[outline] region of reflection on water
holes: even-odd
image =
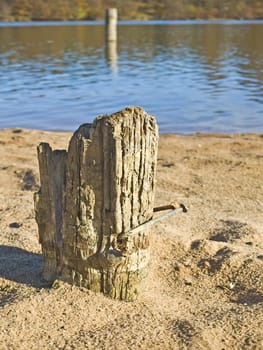
[[[105,55],[110,67],[111,67],[113,73],[117,73],[118,71],[118,62],[117,45],[117,41],[106,41],[105,46]]]
[[[99,114],[111,113],[128,105],[140,105],[149,112],[157,116],[162,132],[223,131],[263,131],[263,43],[263,22],[214,23],[170,22],[166,24],[154,23],[142,24],[120,25],[118,29],[118,44],[105,45],[103,25],[70,24],[31,26],[0,26],[0,127],[18,126],[31,128],[72,130],[82,123],[90,121]]]

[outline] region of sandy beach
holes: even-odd
[[[189,207],[189,212],[175,216],[154,226],[151,235],[151,260],[148,276],[144,283],[144,287],[136,301],[131,303],[112,300],[102,295],[58,281],[51,286],[41,278],[42,260],[33,203],[33,194],[39,187],[39,180],[36,147],[41,142],[49,142],[54,149],[65,149],[72,134],[14,129],[0,130],[0,350],[37,349],[112,349],[116,350],[135,349],[181,349],[204,350],[263,349],[263,170],[263,134],[219,134],[161,135],[159,142],[156,196],[156,205],[166,204],[175,200]]]

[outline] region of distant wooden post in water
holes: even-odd
[[[83,124],[72,136],[68,150],[54,150],[46,143],[41,143],[38,148],[41,188],[34,196],[36,216],[44,259],[44,278],[50,281],[59,278],[70,283],[123,300],[135,300],[140,281],[146,276],[149,259],[149,228],[143,228],[134,234],[128,234],[133,229],[150,220],[153,214],[158,135],[157,125],[154,117],[149,115],[140,107],[129,107],[113,115],[97,117],[92,124]]]
[[[117,22],[118,12],[116,8],[109,8],[105,10],[105,31],[106,41],[116,41],[117,39]]]

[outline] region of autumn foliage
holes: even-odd
[[[103,19],[104,15],[104,11],[106,7],[117,7],[119,12],[119,19],[214,19],[218,18],[251,19],[263,18],[263,11],[262,0],[164,0],[160,1],[154,0],[82,0],[0,0],[0,20],[20,21],[37,20],[68,20]]]

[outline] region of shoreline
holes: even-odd
[[[174,19],[119,19],[117,24],[136,23],[146,23],[144,24],[161,22],[164,23],[172,23],[172,22],[180,24],[181,23],[187,22],[191,23],[202,22],[206,23],[209,22],[213,23],[218,22],[226,23],[229,22],[238,22],[236,23],[245,22],[259,22],[259,23],[263,21],[263,17],[261,18],[239,18],[232,17],[228,18],[196,18]],[[20,21],[14,20],[8,20],[0,19],[0,23],[16,24],[31,23],[42,25],[52,23],[64,24],[69,23],[75,24],[79,23],[88,24],[94,24],[95,22],[99,24],[104,24],[105,19],[90,19],[82,20],[78,19],[74,20],[66,19],[68,20],[58,19],[44,19],[18,20]]]
[[[217,132],[213,131],[209,132],[204,131],[184,132],[160,132],[160,129],[159,131],[159,135],[160,137],[171,136],[188,136],[211,137],[215,137],[222,138],[227,137],[242,136],[246,135],[257,136],[263,137],[263,132],[259,131],[260,132],[251,132],[247,131],[243,132]],[[19,127],[3,127],[5,128],[0,128],[0,133],[3,132],[12,132],[10,133],[18,134],[24,132],[43,133],[50,134],[48,133],[55,134],[53,133],[62,134],[69,134],[73,135],[73,134],[78,128],[74,130],[53,130],[39,129]]]

